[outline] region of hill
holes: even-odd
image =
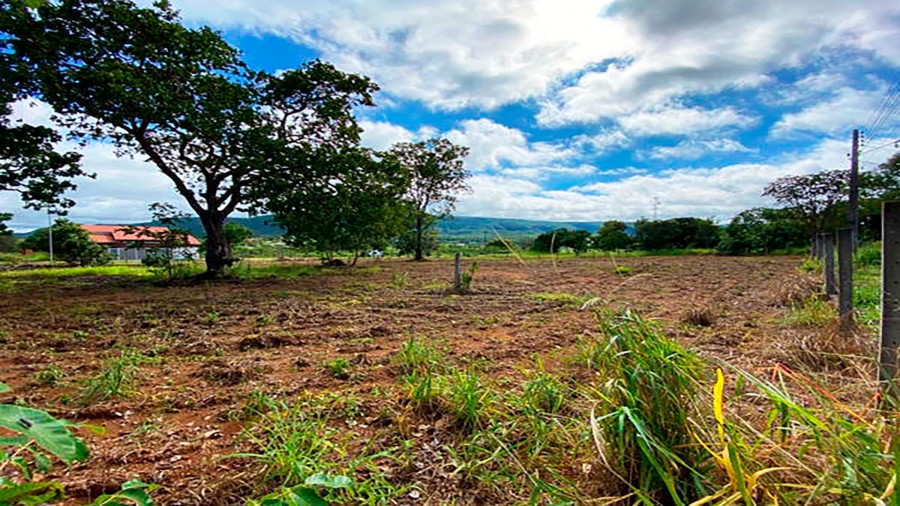
[[[598,229],[601,223],[583,222],[563,222],[463,216],[441,219],[436,226],[443,242],[480,243],[486,239],[490,240],[499,234],[506,239],[514,241],[536,236],[542,233],[559,228],[580,229],[595,233]],[[284,233],[280,226],[272,222],[271,214],[249,218],[232,218],[228,220],[242,224],[253,230],[254,234],[260,236],[277,236]],[[182,226],[190,230],[196,237],[202,237],[204,233],[199,219],[193,218],[184,222]]]
[[[499,235],[508,240],[516,241],[533,237],[558,228],[578,229],[596,233],[601,223],[597,222],[566,222],[463,216],[456,216],[443,219],[438,222],[437,226],[442,242],[480,243],[486,239],[489,241]],[[272,237],[282,235],[283,229],[273,221],[271,214],[253,217],[235,217],[227,220],[245,225],[253,231],[256,236]],[[199,218],[189,218],[180,224],[198,238],[206,236]],[[143,222],[135,225],[159,225],[155,222]],[[29,234],[16,234],[17,237],[23,237]]]

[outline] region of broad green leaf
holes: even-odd
[[[286,503],[291,506],[329,506],[329,503],[323,499],[321,497],[316,490],[304,486],[301,486],[290,489],[288,496],[291,501]]]
[[[57,501],[64,498],[64,488],[59,483],[53,482],[39,482],[37,483],[11,484],[0,485],[0,504],[7,505],[35,506]]]
[[[11,388],[5,384],[1,382],[0,383],[0,393],[3,393],[11,391]]]
[[[25,407],[9,405],[0,405],[0,426],[27,437],[68,464],[87,459],[89,451],[83,441],[76,437],[67,429],[65,424],[43,411]]]
[[[351,487],[354,481],[347,476],[339,475],[328,475],[321,473],[317,473],[308,477],[305,481],[305,485],[310,486],[320,486],[334,489]]]
[[[124,483],[120,491],[114,494],[106,494],[98,497],[90,506],[152,506],[153,503],[149,493],[158,488],[158,485],[152,484],[148,484],[137,479],[133,479]]]

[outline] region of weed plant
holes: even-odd
[[[389,482],[379,466],[380,461],[392,459],[391,451],[370,452],[368,446],[350,452],[351,436],[342,430],[329,426],[327,416],[330,405],[310,396],[289,404],[258,395],[250,409],[254,421],[243,433],[245,440],[256,449],[252,452],[240,453],[231,456],[252,459],[263,466],[261,472],[261,489],[275,490],[262,499],[250,504],[279,505],[310,504],[351,504],[368,505],[381,504],[403,491]]]
[[[110,398],[125,397],[133,392],[133,386],[140,365],[153,359],[134,351],[128,350],[122,350],[118,357],[107,360],[98,374],[85,382],[76,398],[76,402],[81,405],[87,406]]]

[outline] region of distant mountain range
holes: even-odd
[[[440,220],[436,226],[443,242],[480,243],[486,239],[489,241],[499,235],[505,239],[515,241],[535,236],[559,228],[579,229],[595,233],[600,228],[601,222],[565,222],[462,216],[456,216]],[[271,215],[246,218],[236,217],[228,220],[248,226],[257,236],[272,237],[282,235],[283,229],[272,221]],[[197,217],[182,221],[182,226],[198,237],[205,236],[202,225]],[[154,221],[137,225],[158,225]],[[21,238],[29,234],[15,234]]]

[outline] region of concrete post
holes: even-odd
[[[828,296],[836,295],[838,292],[835,276],[835,254],[834,235],[829,233],[827,234],[822,234],[823,238],[822,244],[824,248],[824,265],[825,291]]]
[[[882,310],[881,337],[879,359],[879,380],[885,382],[886,391],[900,398],[900,393],[895,389],[899,386],[894,384],[897,371],[898,347],[900,347],[900,201],[884,202],[882,210]]]
[[[851,228],[845,228],[838,231],[839,277],[839,309],[841,330],[846,331],[851,330],[853,323],[853,316],[852,318],[853,304],[852,300],[853,294],[853,280],[852,276],[853,262],[853,233]]]

